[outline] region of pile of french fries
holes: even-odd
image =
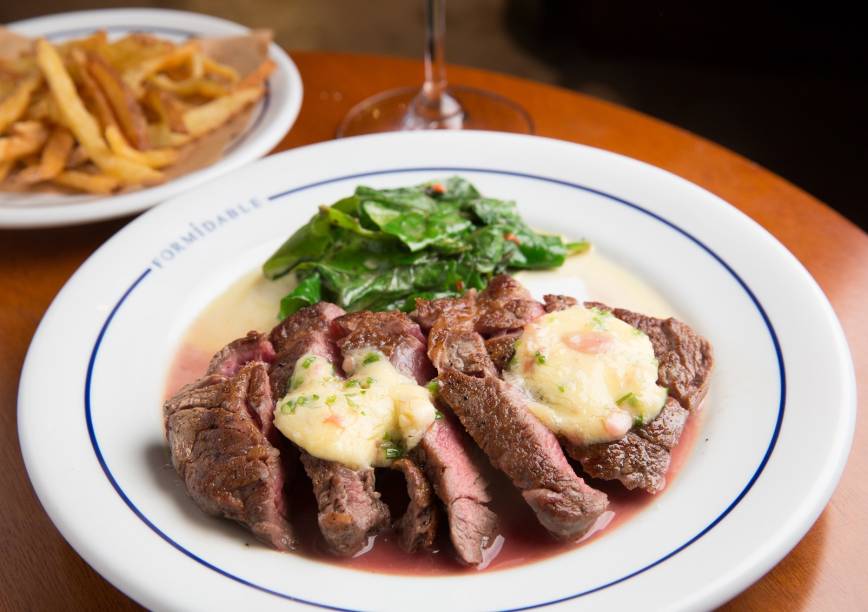
[[[165,180],[164,170],[178,161],[185,145],[223,125],[263,96],[266,80],[275,67],[269,58],[243,78],[230,66],[216,62],[203,52],[201,41],[193,40],[178,44],[146,34],[131,34],[111,42],[103,31],[89,37],[54,45],[43,39],[35,40],[32,53],[0,62],[0,182],[22,189],[48,184],[77,192],[108,194],[124,188],[152,185]]]

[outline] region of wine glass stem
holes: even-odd
[[[427,36],[425,52],[425,81],[423,87],[423,92],[429,104],[433,107],[439,107],[441,99],[447,86],[444,41],[445,31],[445,0],[426,0],[426,24]]]

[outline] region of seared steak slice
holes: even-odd
[[[659,362],[659,385],[669,388],[669,394],[681,403],[683,407],[691,411],[696,409],[701,403],[707,392],[714,360],[711,345],[707,340],[694,332],[689,326],[674,318],[660,319],[636,313],[624,309],[616,308],[612,310],[614,316],[639,329],[648,335]]]
[[[232,379],[213,373],[183,388],[164,404],[164,417],[173,465],[184,482],[189,495],[204,512],[234,520],[249,528],[257,538],[279,550],[291,550],[296,542],[287,518],[283,493],[284,473],[278,450],[273,447],[260,430],[258,415],[273,408],[265,363],[252,362],[244,366]]]
[[[534,300],[528,291],[517,281],[512,277],[506,274],[501,274],[493,278],[477,299],[478,315],[475,322],[475,330],[485,337],[489,337],[522,329],[528,323],[537,318],[544,313],[543,306]]]
[[[421,550],[431,550],[436,536],[438,521],[436,508],[430,485],[419,467],[409,459],[403,458],[393,462],[391,467],[402,472],[405,478],[409,500],[408,507],[402,516],[395,524],[395,528],[399,536],[398,545],[406,552],[411,553]]]
[[[657,493],[666,486],[665,476],[670,464],[670,452],[679,441],[690,411],[699,405],[706,394],[713,365],[711,345],[685,324],[673,318],[660,319],[617,308],[613,309],[601,303],[589,302],[584,305],[603,309],[647,334],[659,363],[658,383],[668,387],[670,396],[660,413],[653,421],[630,432],[621,440],[584,447],[568,446],[569,454],[580,462],[585,472],[592,477],[620,481],[628,489],[640,488],[650,493]],[[552,312],[575,306],[575,300],[567,296],[547,296],[545,298],[547,311]]]
[[[418,323],[422,330],[426,332],[432,328],[439,318],[445,316],[451,319],[456,317],[460,319],[472,318],[476,317],[476,299],[477,295],[475,289],[468,289],[461,298],[440,298],[432,300],[428,300],[421,298],[416,298],[416,308],[409,316]]]
[[[328,302],[320,302],[314,305],[303,308],[285,319],[270,332],[269,338],[277,353],[283,352],[296,342],[301,334],[310,333],[316,334],[328,331],[331,321],[346,313],[338,306]]]
[[[578,301],[574,298],[570,296],[560,295],[554,295],[549,294],[544,295],[545,311],[549,313],[568,309],[577,305]]]
[[[485,347],[488,354],[498,371],[503,370],[512,358],[515,352],[515,344],[522,332],[516,332],[514,333],[509,333],[493,337],[485,341]]]
[[[301,460],[312,483],[318,507],[318,524],[330,552],[343,557],[353,556],[365,548],[369,539],[389,524],[389,512],[387,506],[381,501],[379,493],[374,490],[374,469],[354,471],[339,463],[322,460],[302,451]]]
[[[361,349],[376,349],[383,353],[398,371],[422,384],[431,380],[435,373],[426,355],[426,342],[419,326],[404,313],[395,311],[383,312],[373,312],[365,311],[344,315],[334,320],[332,326],[339,349],[346,360],[352,352]]]
[[[649,424],[629,432],[621,439],[614,442],[595,444],[583,447],[573,447],[569,449],[571,456],[580,462],[585,472],[591,477],[609,480],[618,480],[629,490],[642,489],[650,493],[656,493],[663,489],[666,483],[665,477],[670,464],[670,452],[678,442],[688,416],[688,411],[673,398],[669,398],[658,416]]]
[[[374,489],[374,469],[356,471],[337,463],[315,458],[301,449],[301,460],[305,470],[312,481],[318,506],[318,524],[329,550],[339,556],[351,556],[362,550],[367,544],[369,538],[389,523],[388,509]],[[339,352],[336,346],[332,322],[345,312],[334,304],[321,302],[315,305],[301,309],[286,319],[273,329],[270,336],[278,354],[270,372],[271,383],[276,399],[284,396],[297,361],[303,354],[312,353],[327,359],[338,367]]]
[[[525,398],[515,389],[503,381],[490,375],[480,378],[465,375],[451,368],[440,372],[440,397],[452,407],[466,429],[488,456],[493,465],[508,475],[536,514],[541,524],[558,539],[574,539],[587,532],[606,509],[608,500],[605,494],[590,487],[575,474],[565,457],[556,437],[527,408]]]
[[[244,364],[253,361],[259,361],[269,363],[273,361],[276,355],[271,343],[264,334],[251,330],[246,336],[233,341],[216,353],[211,360],[207,370],[207,374],[218,374],[228,377],[234,376]]]
[[[311,353],[322,357],[339,366],[338,351],[330,331],[331,321],[345,313],[341,308],[328,302],[321,302],[315,305],[303,308],[285,319],[272,330],[269,336],[277,354],[270,370],[271,384],[274,398],[279,399],[286,395],[288,383],[298,359],[305,354]]]
[[[459,560],[465,564],[474,566],[484,562],[484,553],[495,541],[498,524],[496,515],[486,506],[491,501],[485,478],[471,456],[468,447],[469,441],[451,420],[443,419],[434,423],[413,452],[415,457],[423,467],[437,495],[444,505],[448,518],[450,538]]]

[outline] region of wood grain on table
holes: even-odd
[[[841,321],[850,344],[863,399],[868,393],[868,236],[837,213],[783,179],[721,147],[675,127],[618,106],[558,88],[483,71],[452,67],[449,76],[454,83],[489,89],[521,103],[533,118],[537,134],[599,147],[640,159],[679,175],[715,193],[755,219],[797,256],[825,291]],[[29,341],[52,299],[83,260],[129,219],[86,226],[46,230],[0,231],[0,459],[0,534],[4,556],[0,568],[0,610],[138,609],[137,605],[92,571],[64,541],[38,503],[26,475],[18,446],[15,411],[18,380]],[[732,610],[856,610],[868,605],[868,581],[863,563],[868,552],[868,431],[864,417],[860,415],[849,463],[834,497],[810,532],[777,567],[725,607]],[[354,104],[370,95],[393,87],[419,84],[422,74],[420,62],[369,56],[302,52],[291,54],[301,70],[305,88],[304,104],[296,124],[276,150],[332,139],[338,123]]]

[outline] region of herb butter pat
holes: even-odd
[[[634,426],[652,421],[659,413],[666,399],[667,390],[657,385],[658,364],[648,337],[609,313],[600,309],[579,306],[547,314],[526,326],[516,346],[515,355],[504,375],[506,379],[519,387],[531,398],[529,409],[551,430],[575,444],[592,444],[620,439]]]
[[[322,459],[336,461],[354,469],[387,466],[417,445],[437,416],[429,390],[397,371],[380,352],[364,350],[350,356],[343,364],[355,366],[346,380],[336,376],[333,366],[324,358],[311,354],[302,356],[297,362],[289,385],[290,392],[276,404],[274,424],[285,436],[312,455]]]

